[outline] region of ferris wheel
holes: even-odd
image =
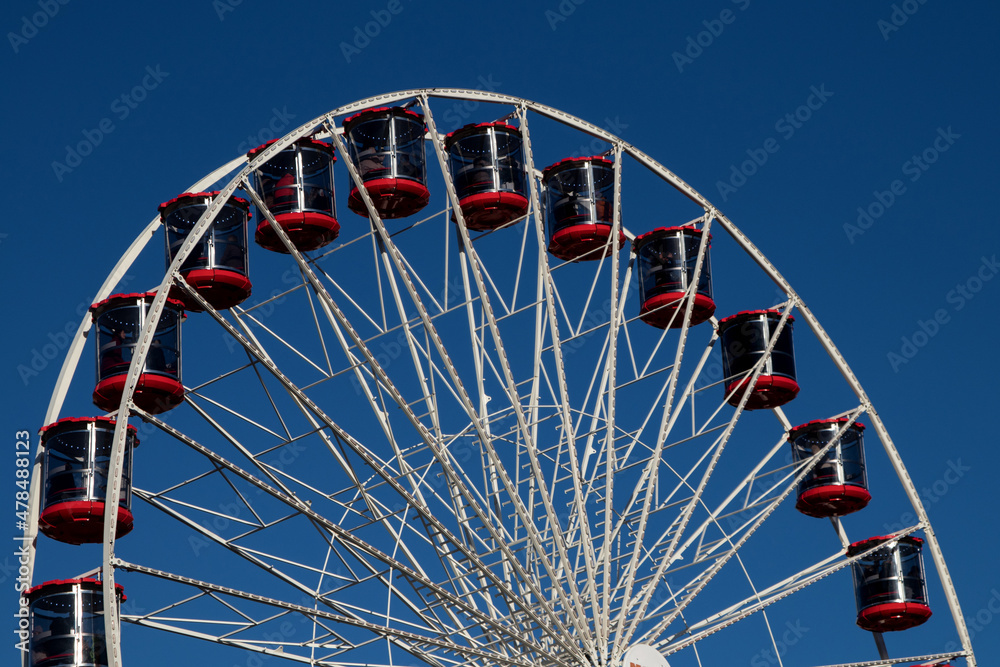
[[[48,409],[31,478],[28,542],[37,574],[22,603],[31,612],[23,633],[26,665],[123,665],[160,645],[225,660],[241,654],[320,665],[679,667],[756,656],[779,666],[789,647],[788,610],[847,638],[830,645],[824,629],[802,638],[795,664],[852,666],[976,660],[938,540],[894,444],[855,375],[802,299],[742,230],[693,188],[643,152],[598,126],[534,102],[480,90],[424,89],[382,95],[341,106],[222,166],[166,201],[108,276],[70,349]],[[157,266],[167,265],[150,292],[117,293],[123,277]],[[79,545],[79,562],[42,563],[53,542]],[[65,407],[93,401],[94,414],[67,413]],[[903,509],[916,519],[880,532]],[[890,631],[906,631],[906,646],[886,645]]]

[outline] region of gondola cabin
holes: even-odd
[[[150,305],[157,294],[149,293],[115,295],[90,307],[96,330],[97,384],[93,394],[93,401],[96,406],[107,411],[117,410],[125,389],[127,376],[134,351],[139,346],[139,336],[147,319]],[[168,298],[156,326],[153,339],[133,396],[134,405],[152,414],[158,414],[174,408],[183,401],[184,389],[181,380],[181,322],[184,317],[183,302]]]
[[[296,249],[301,252],[315,250],[328,244],[338,237],[340,229],[336,214],[333,168],[336,158],[332,145],[310,138],[300,138],[279,152],[268,156],[264,162],[257,164],[253,170],[255,188],[270,213]],[[289,252],[265,215],[260,210],[254,240],[262,248],[281,253]],[[275,139],[247,152],[247,158],[252,162],[269,151]]]
[[[702,238],[702,231],[692,226],[659,228],[636,237],[633,242],[633,249],[638,261],[638,272],[640,299],[640,318],[646,323],[658,328],[679,328],[683,326],[684,314],[688,302],[685,298],[687,291],[693,283],[698,254]],[[706,253],[695,292],[690,327],[708,320],[715,313],[716,305],[712,297],[711,270],[707,244]]]
[[[116,421],[106,417],[66,418],[42,428],[41,439],[44,452],[42,463],[43,486],[39,522],[41,532],[58,541],[71,544],[94,543],[103,541],[105,504]],[[139,443],[135,426],[127,427],[120,498],[117,512],[116,537],[121,538],[133,529],[133,516],[130,510],[132,451]]]
[[[521,133],[519,129],[503,122],[468,125],[447,135],[445,142],[449,157],[449,166],[466,227],[473,230],[488,230],[497,228],[524,216],[528,209],[528,202]]]
[[[933,614],[927,603],[927,595],[921,551],[923,540],[909,535],[894,541],[892,537],[876,537],[851,544],[847,551],[847,556],[854,556],[875,548],[875,550],[854,562],[852,567],[858,612],[857,625],[863,629],[874,632],[900,631],[915,627],[925,622]]]
[[[568,158],[546,168],[543,172],[545,215],[548,232],[548,251],[557,258],[568,261],[580,261],[601,259],[624,245],[625,235],[620,229],[616,245],[611,241],[614,207],[614,163],[606,157],[595,157]]]
[[[422,115],[401,107],[382,107],[363,111],[347,118],[343,123],[344,135],[352,160],[379,216],[385,219],[406,217],[423,209],[429,201],[425,167],[424,120]],[[356,184],[352,183],[348,204],[349,209],[367,218],[369,213]]]
[[[109,665],[108,646],[105,634],[105,603],[101,581],[89,578],[48,581],[25,592],[28,602],[29,633],[27,666],[32,667],[92,667]],[[115,584],[117,605],[125,599],[122,585]]]
[[[228,309],[250,297],[252,285],[248,276],[247,225],[250,214],[248,201],[234,196],[224,205],[216,218],[180,267],[180,273],[188,284],[216,310]],[[181,246],[202,214],[206,211],[218,192],[184,193],[159,205],[160,218],[165,230],[166,261],[168,269]],[[186,310],[197,312],[203,310],[202,306],[176,285],[170,292],[170,296],[183,302]]]
[[[838,439],[837,434],[849,420],[845,418],[812,421],[795,427],[788,432],[788,439],[791,444],[794,462],[801,462],[809,459],[829,444],[835,442],[799,485],[797,498],[796,509],[806,515],[819,518],[840,517],[864,508],[872,498],[868,488],[865,468],[863,434],[865,426],[856,422],[851,424]]]
[[[782,312],[775,310],[755,310],[742,312],[721,320],[718,327],[720,338],[727,401],[735,407],[739,404],[748,385],[755,366],[764,356],[770,341],[777,330]],[[789,316],[769,356],[762,361],[764,365],[753,387],[745,405],[745,410],[766,409],[781,406],[795,398],[800,389],[796,378],[792,331],[793,317]]]

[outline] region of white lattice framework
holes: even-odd
[[[564,264],[547,255],[536,150],[547,140],[533,129],[553,123],[606,143],[616,169],[614,228],[629,237],[665,223],[639,225],[625,188],[631,173],[642,172],[691,208],[689,217],[705,231],[696,273],[703,271],[710,231],[746,252],[759,275],[782,291],[782,328],[794,310],[798,337],[811,333],[830,360],[829,375],[857,399],[811,418],[842,416],[870,423],[918,519],[899,535],[921,531],[952,615],[961,650],[916,656],[887,657],[844,664],[878,665],[974,658],[954,587],[919,495],[876,411],[850,368],[802,299],[740,229],[699,193],[643,152],[601,128],[540,104],[483,91],[428,89],[382,95],[337,108],[296,128],[254,157],[235,159],[193,184],[191,192],[225,183],[161,279],[118,413],[138,416],[161,431],[154,447],[173,461],[158,470],[143,468],[144,447],[136,453],[136,523],[161,524],[164,542],[188,536],[173,552],[114,539],[126,421],[119,420],[105,526],[103,574],[106,597],[123,570],[144,593],[137,609],[109,610],[105,623],[120,667],[120,621],[315,665],[394,664],[532,666],[619,665],[625,649],[639,642],[700,665],[699,647],[715,633],[754,616],[779,655],[767,607],[849,566],[846,530],[834,519],[835,539],[779,576],[755,576],[747,559],[753,535],[794,510],[786,500],[819,457],[797,466],[786,461],[788,419],[778,408],[756,451],[732,445],[747,428],[743,405],[728,407],[720,381],[710,375],[718,321],[688,328],[689,304],[681,329],[655,331],[635,317],[633,256],[626,250],[596,261]],[[295,250],[247,178],[252,168],[304,136],[322,136],[346,156],[339,120],[365,108],[400,104],[418,106],[426,119],[428,160],[440,169],[437,197],[426,211],[403,221],[382,221],[361,187],[371,223],[343,211],[341,239],[314,254]],[[478,234],[465,228],[435,111],[454,99],[484,103],[484,120],[513,117],[523,132],[531,191],[529,215],[498,231]],[[239,190],[251,197],[290,252],[258,261],[272,274],[254,273],[254,303],[217,313],[185,284],[177,271],[229,197]],[[144,413],[130,401],[169,285],[178,284],[207,309],[185,322],[186,405],[160,417]],[[46,424],[59,418],[91,326],[82,320],[49,405]],[[158,234],[159,218],[149,224],[115,266],[93,300],[107,298]],[[340,159],[339,180],[361,181],[351,161]],[[36,462],[31,509],[37,519],[40,471]]]

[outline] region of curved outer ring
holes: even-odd
[[[777,269],[739,228],[694,188],[645,153],[600,127],[548,106],[511,96],[488,91],[442,88],[399,91],[380,95],[339,107],[303,124],[269,146],[248,163],[245,155],[234,158],[187,188],[187,192],[200,192],[242,164],[240,171],[222,190],[195,225],[176,255],[159,286],[129,372],[119,412],[130,412],[132,397],[152,339],[153,328],[165,303],[167,290],[200,237],[254,166],[263,162],[304,136],[327,123],[335,128],[332,118],[419,97],[472,100],[517,106],[564,124],[614,145],[657,175],[712,216],[791,299],[861,403],[882,443],[916,513],[945,592],[969,667],[977,667],[971,641],[950,574],[922,501],[882,421],[856,376],[817,319]],[[105,595],[109,600],[114,588],[114,544],[127,420],[117,420],[106,506],[103,558]],[[53,422],[61,409],[91,326],[91,318],[88,312],[82,319],[59,374],[43,423]],[[92,300],[95,304],[105,299],[158,230],[160,217],[158,213],[120,258]],[[118,632],[120,614],[113,604],[105,611],[106,634],[113,649],[111,667],[122,667]],[[33,569],[35,541],[37,537],[38,500],[31,496],[28,525],[24,538],[30,546],[29,569]],[[39,450],[32,473],[32,488],[36,487],[40,477],[41,458]],[[634,239],[635,235],[624,229],[627,238]]]

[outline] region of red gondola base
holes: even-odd
[[[661,329],[668,328],[681,328],[683,324],[683,312],[687,305],[684,299],[685,292],[668,292],[655,295],[645,300],[640,310],[640,318],[648,324]],[[695,326],[708,320],[714,313],[716,309],[716,303],[706,295],[696,294],[691,319],[690,326]]]
[[[871,501],[871,494],[865,489],[859,486],[834,484],[830,485],[819,486],[805,490],[799,495],[796,505],[798,511],[810,517],[825,518],[843,516],[863,509]]]
[[[430,194],[426,186],[416,181],[398,178],[382,178],[368,181],[364,184],[372,200],[375,209],[381,218],[390,219],[406,217],[419,211],[427,205]],[[348,202],[349,209],[364,217],[368,217],[368,211],[360,195],[359,191],[356,187],[351,190]]]
[[[171,377],[149,373],[142,373],[139,378],[133,397],[134,405],[151,414],[160,414],[177,406],[183,401],[184,391],[182,383]],[[109,412],[118,409],[126,384],[127,374],[123,373],[105,379],[99,382],[93,393],[92,399],[96,406]]]
[[[921,625],[932,615],[932,611],[927,605],[912,602],[902,603],[897,602],[876,605],[865,609],[858,613],[857,625],[863,629],[874,632],[880,632],[901,631]]]
[[[105,505],[104,501],[67,501],[50,506],[43,511],[39,518],[39,528],[44,534],[57,541],[70,544],[97,543],[103,541]],[[126,535],[133,529],[133,515],[129,509],[119,506],[117,514],[116,539]]]
[[[528,209],[528,199],[520,194],[509,192],[488,192],[470,195],[460,200],[461,209],[467,228],[476,231],[485,231],[498,228],[526,214]]]
[[[244,275],[238,272],[224,269],[193,269],[182,274],[189,285],[193,288],[216,310],[225,310],[241,303],[251,295],[251,281]],[[168,296],[182,302],[186,311],[202,312],[204,308],[179,287],[173,285]]]
[[[294,246],[301,252],[315,250],[328,244],[339,236],[340,226],[335,218],[325,213],[307,211],[299,212],[282,213],[274,216],[276,221],[286,233]],[[263,248],[275,252],[289,254],[287,249],[266,218],[258,226],[255,233],[255,242]]]
[[[760,375],[745,405],[744,410],[768,409],[781,406],[793,400],[799,392],[800,388],[796,381],[787,377],[767,375]],[[729,404],[735,407],[739,404],[743,394],[738,390],[748,384],[749,377],[745,377],[740,380],[727,383],[726,388]]]
[[[596,260],[609,255],[612,249],[608,244],[608,240],[611,234],[611,226],[604,224],[594,224],[588,223],[564,227],[558,230],[553,234],[549,242],[548,251],[557,258],[567,261],[579,261]],[[623,232],[619,229],[619,237],[618,250],[624,245],[626,238]]]

